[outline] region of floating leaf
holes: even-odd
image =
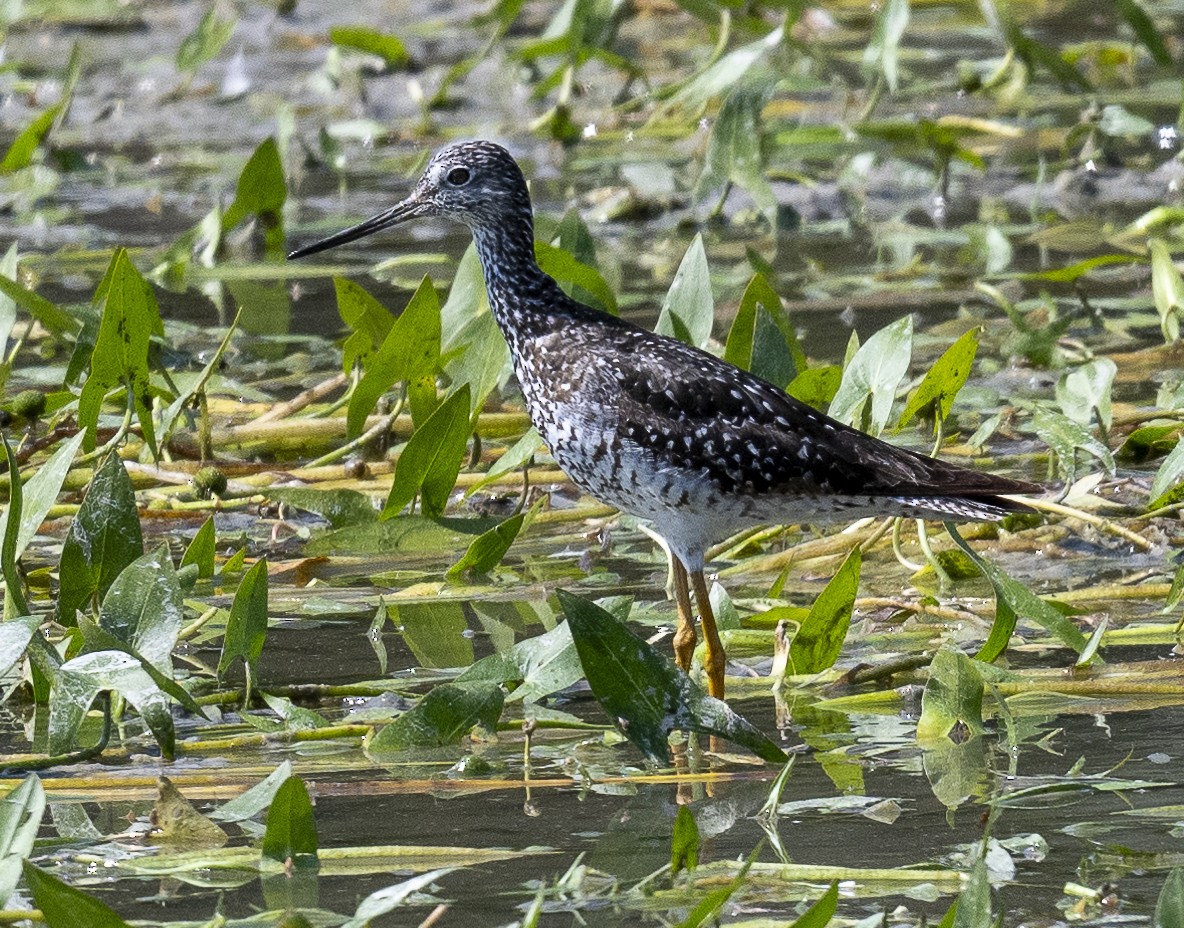
[[[95,596],[101,599],[121,572],[144,553],[142,535],[132,485],[122,462],[117,454],[111,452],[97,469],[81,505],[71,524],[64,542],[59,563],[60,586],[58,604],[58,620],[72,626],[77,609],[86,609]]]
[[[364,26],[334,26],[329,29],[329,38],[335,46],[358,50],[381,58],[388,69],[394,69],[406,66],[410,61],[410,57],[403,42],[392,34],[383,32]]]
[[[873,435],[879,435],[886,425],[898,387],[906,373],[911,356],[913,328],[911,316],[906,316],[874,333],[856,352],[844,371],[841,384],[830,405],[829,414],[840,421],[854,426]]]
[[[366,753],[373,759],[380,761],[413,748],[438,747],[458,744],[475,727],[494,732],[505,700],[501,687],[493,683],[479,682],[438,684],[414,706],[376,734],[366,745]]]
[[[721,701],[707,695],[705,691],[652,646],[633,635],[623,623],[595,604],[560,590],[556,592],[568,621],[584,671],[594,695],[627,738],[653,759],[664,762],[669,758],[668,735],[674,730],[694,731],[723,736],[767,761],[784,764],[786,755],[770,740]]]
[[[701,233],[696,235],[683,258],[665,298],[655,329],[656,333],[678,339],[696,347],[703,347],[710,337],[714,320],[714,299],[712,295],[710,275]]]
[[[946,350],[930,369],[917,387],[909,396],[897,426],[897,431],[903,429],[916,415],[926,410],[931,410],[936,419],[943,421],[948,418],[954,399],[965,383],[972,369],[983,327],[977,327],[967,331]]]
[[[290,865],[299,868],[315,868],[319,866],[317,830],[311,802],[304,781],[296,776],[290,776],[278,789],[268,811],[265,833],[262,844],[262,853],[265,858],[278,862],[286,867]]]
[[[413,894],[429,888],[434,882],[452,872],[456,868],[442,868],[412,877],[400,883],[373,892],[360,902],[352,918],[343,924],[340,928],[369,928],[373,920],[394,910]]]
[[[365,373],[351,396],[347,414],[347,433],[354,438],[363,431],[366,418],[373,409],[380,397],[398,383],[434,376],[439,364],[441,344],[441,311],[436,290],[426,275],[401,314],[390,326],[378,349],[366,363],[364,359]]]
[[[815,600],[806,619],[802,622],[790,645],[789,662],[793,672],[799,674],[817,673],[832,666],[838,657],[849,626],[859,582],[861,563],[860,547],[855,546],[835,574]]]
[[[155,442],[149,385],[148,351],[150,338],[153,334],[163,336],[163,327],[154,293],[150,286],[133,265],[125,249],[120,248],[114,254],[110,265],[94,297],[104,306],[89,364],[89,372],[78,401],[78,423],[87,430],[84,449],[90,452],[95,447],[98,418],[103,401],[112,389],[122,386],[128,391],[146,441],[155,453]]]
[[[929,676],[922,698],[922,713],[917,726],[917,740],[922,743],[947,737],[956,726],[963,726],[972,733],[979,734],[983,731],[982,708],[984,685],[982,677],[971,659],[955,647],[949,646],[938,651],[929,668]]]
[[[382,514],[385,519],[397,514],[419,494],[423,513],[430,517],[442,516],[456,481],[472,427],[470,420],[470,392],[468,384],[461,384],[412,435],[398,458],[392,487]]]
[[[378,514],[370,496],[355,490],[343,488],[325,490],[308,487],[270,487],[263,490],[264,495],[275,501],[322,516],[335,528],[372,523],[378,520]]]
[[[22,863],[32,852],[37,834],[44,815],[45,805],[45,794],[37,775],[29,774],[19,785],[8,791],[0,801],[0,907],[6,907],[22,873]],[[12,623],[0,624],[1,629]],[[5,653],[0,647],[0,654]]]
[[[23,864],[23,875],[36,907],[40,910],[42,919],[50,928],[130,928],[112,909],[103,903],[54,877],[25,860]]]

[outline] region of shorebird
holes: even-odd
[[[555,460],[576,485],[599,500],[651,521],[670,549],[678,619],[673,645],[677,665],[689,672],[697,638],[692,592],[700,614],[709,694],[723,698],[726,657],[710,605],[704,571],[708,547],[744,528],[767,523],[826,523],[875,516],[903,516],[920,519],[995,520],[1028,507],[1008,496],[1040,492],[1036,484],[963,468],[892,445],[843,424],[788,395],[786,391],[704,351],[588,307],[570,298],[535,262],[532,203],[522,170],[507,150],[487,140],[451,144],[434,155],[408,197],[372,218],[288,254],[294,260],[420,217],[441,217],[465,224],[472,231],[494,317],[510,349],[513,366],[530,418]]]

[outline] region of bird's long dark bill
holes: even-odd
[[[313,243],[294,250],[287,255],[289,260],[296,259],[341,245],[356,240],[413,218],[417,215],[422,207],[422,203],[412,197],[405,200],[391,208],[360,223]]]

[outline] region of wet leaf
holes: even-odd
[[[134,648],[140,656],[171,677],[171,655],[179,633],[183,617],[180,587],[166,545],[137,559],[120,573],[103,599],[98,621],[100,627],[115,637]]]
[[[825,928],[833,917],[837,907],[838,895],[838,882],[833,880],[825,893],[804,913],[793,922],[788,928]]]
[[[63,101],[49,106],[37,116],[18,134],[9,147],[0,163],[0,173],[10,174],[32,165],[35,152],[47,139],[65,105]]]
[[[41,623],[41,617],[36,615],[24,615],[0,623],[0,677],[6,676],[12,668],[24,655],[25,651]]]
[[[356,554],[416,555],[452,553],[471,542],[474,534],[487,527],[479,520],[450,519],[446,525],[418,516],[400,515],[392,519],[374,524],[361,524],[323,534],[309,542],[305,550],[311,556],[342,554]]]
[[[45,794],[37,775],[29,774],[19,785],[8,791],[0,801],[0,908],[7,907],[7,903],[21,876],[23,861],[30,856],[45,810]]]
[[[250,216],[256,217],[265,229],[266,246],[269,253],[282,250],[284,242],[282,223],[282,209],[287,197],[287,184],[275,137],[268,137],[257,147],[240,174],[234,199],[223,215],[223,231],[230,231]]]
[[[938,419],[943,421],[948,418],[955,398],[965,383],[972,369],[983,327],[977,327],[967,331],[945,351],[930,369],[917,387],[910,394],[897,426],[897,431],[901,430],[920,413],[928,410]]]
[[[995,592],[997,611],[995,626],[1007,623],[1000,617],[1010,615],[1013,628],[1016,615],[1034,621],[1077,653],[1081,652],[1087,641],[1078,628],[1053,606],[1037,596],[1023,584],[1009,576],[996,565],[973,550],[959,534],[953,523],[945,522],[944,526],[952,539],[967,555],[990,582]],[[1001,654],[1010,636],[1009,629],[999,642],[993,625],[990,638],[975,658],[985,662],[992,661]]]
[[[411,709],[404,713],[370,739],[365,748],[367,755],[378,762],[414,748],[437,747],[459,744],[475,726],[489,732],[495,731],[504,703],[504,692],[498,684],[481,682],[463,683],[438,684]]]
[[[351,374],[356,362],[360,362],[364,369],[369,369],[375,354],[383,344],[395,321],[395,317],[373,296],[352,280],[342,277],[334,277],[337,306],[341,318],[352,330],[343,345],[343,369],[346,374]]]
[[[531,509],[511,516],[474,539],[459,561],[447,570],[447,576],[454,578],[466,573],[483,574],[498,566],[520,533],[527,528],[536,513],[540,510],[543,501],[539,500]]]
[[[1184,869],[1176,868],[1169,872],[1158,898],[1152,922],[1153,928],[1173,928],[1184,924]]]
[[[747,191],[773,231],[777,229],[778,202],[765,175],[762,147],[762,128],[761,113],[772,94],[775,81],[770,75],[763,75],[759,79],[742,82],[732,90],[726,98],[712,128],[703,169],[694,188],[695,199],[700,202],[713,193],[733,183]]]
[[[225,831],[199,812],[177,789],[168,777],[161,775],[157,782],[157,796],[151,815],[151,823],[156,830],[151,836],[152,842],[193,849],[211,847],[223,847],[229,838]]]
[[[217,670],[220,677],[239,657],[245,662],[248,693],[252,682],[257,677],[257,663],[262,651],[266,637],[268,620],[268,579],[266,558],[261,558],[244,575],[236,592],[231,608]]]
[[[632,634],[624,624],[595,604],[560,590],[556,592],[566,617],[588,682],[599,703],[630,740],[652,759],[665,763],[669,757],[668,735],[675,730],[693,731],[723,736],[771,763],[785,763],[786,755],[769,739],[720,700],[708,696],[703,689],[654,648]]]
[[[802,622],[790,645],[789,662],[793,673],[800,674],[816,673],[831,667],[838,658],[848,630],[859,583],[861,564],[860,548],[856,545],[835,574],[815,600],[806,619]]]
[[[870,70],[878,70],[882,75],[890,91],[895,92],[898,84],[898,66],[899,46],[909,20],[910,8],[909,0],[887,0],[880,12],[870,41],[865,50],[863,59],[864,67]]]
[[[23,865],[23,876],[36,906],[41,911],[44,922],[51,928],[130,928],[113,910],[103,903],[25,861]]]
[[[442,868],[418,875],[402,882],[373,892],[360,902],[352,918],[345,922],[340,928],[368,928],[373,920],[394,910],[413,894],[430,887],[434,882],[452,872],[456,868]]]
[[[296,776],[290,776],[278,789],[269,808],[262,845],[262,856],[286,866],[291,865],[297,868],[315,868],[319,867],[317,830],[311,801],[303,780]]]
[[[703,347],[710,337],[714,320],[714,301],[706,255],[701,234],[697,234],[683,258],[665,298],[655,329],[657,333],[678,339],[696,347]]]
[[[414,432],[397,460],[394,481],[382,514],[385,519],[397,514],[419,494],[423,515],[436,518],[443,514],[457,477],[472,428],[470,420],[470,390],[468,384],[463,384],[445,399],[431,416]]]
[[[1160,466],[1153,481],[1150,492],[1151,501],[1148,506],[1149,511],[1165,505],[1165,501],[1175,488],[1178,488],[1184,475],[1184,440],[1180,440],[1169,455],[1165,459]]]
[[[839,388],[830,404],[829,413],[832,417],[876,436],[882,432],[888,420],[899,384],[906,374],[911,357],[913,328],[911,316],[906,316],[874,333],[857,351],[844,371]]]
[[[18,560],[40,528],[49,511],[56,502],[60,490],[84,436],[82,432],[63,442],[50,458],[38,467],[34,474],[24,482],[22,490],[22,501],[19,526],[13,557]],[[0,545],[6,533],[7,518],[0,518]]]
[[[216,538],[214,521],[212,515],[202,525],[186,548],[181,561],[181,568],[191,565],[197,566],[199,579],[213,578],[215,571]]]
[[[441,311],[437,295],[429,277],[425,276],[401,314],[390,326],[377,350],[369,360],[362,359],[366,372],[351,395],[347,415],[347,433],[351,438],[360,435],[364,428],[366,419],[381,397],[397,383],[411,381],[435,375],[440,360],[441,340]],[[370,323],[372,328],[381,327],[376,323]]]
[[[410,57],[402,41],[394,35],[364,26],[334,26],[329,29],[329,37],[333,44],[339,47],[353,49],[377,56],[382,59],[387,69],[396,69],[406,66],[410,61]]]
[[[109,392],[120,386],[125,388],[135,409],[146,442],[155,454],[154,426],[149,391],[148,349],[151,336],[165,334],[155,296],[150,286],[133,265],[125,249],[116,250],[106,274],[96,291],[95,301],[103,306],[94,348],[90,355],[89,372],[78,401],[78,422],[86,430],[85,451],[95,449],[97,424],[102,405]]]
[[[1062,414],[1043,405],[1039,405],[1033,411],[1032,424],[1040,438],[1047,443],[1055,454],[1059,473],[1071,484],[1077,480],[1077,453],[1083,451],[1099,462],[1107,474],[1114,475],[1115,463],[1109,448],[1082,426]]]
[[[700,840],[699,830],[689,806],[680,804],[675,820],[672,838],[671,863],[671,876],[677,876],[683,869],[692,870],[697,866]]]
[[[85,610],[96,596],[101,599],[121,572],[144,553],[142,536],[133,487],[118,454],[110,453],[96,471],[79,510],[71,524],[63,545],[59,566],[60,585],[58,605],[58,620],[72,626],[77,609]]]
[[[1082,426],[1089,427],[1096,413],[1100,426],[1108,431],[1112,421],[1111,390],[1117,370],[1116,364],[1110,358],[1095,358],[1066,372],[1057,382],[1056,397],[1066,416]]]
[[[292,776],[293,771],[291,761],[285,760],[263,780],[232,800],[228,801],[209,814],[211,818],[228,822],[237,822],[251,819],[270,805],[282,784]]]
[[[267,497],[281,503],[322,516],[335,528],[372,523],[378,521],[378,513],[370,497],[358,491],[342,488],[325,490],[308,487],[270,487],[263,491]]]
[[[181,72],[194,72],[204,64],[216,58],[233,34],[238,20],[232,16],[226,19],[219,18],[217,7],[210,7],[196,28],[183,39],[176,56],[176,67]]]
[[[53,691],[50,702],[49,737],[49,753],[58,754],[74,749],[77,734],[91,705],[101,692],[113,692],[123,697],[136,708],[153,734],[164,756],[170,760],[174,756],[175,734],[168,698],[136,658],[122,651],[109,650],[87,653],[66,662],[58,670],[53,683]]]
[[[491,654],[472,665],[457,678],[458,682],[485,681],[516,685],[507,698],[508,702],[521,701],[528,704],[573,685],[583,677],[583,671],[568,624],[564,622],[545,633],[516,643],[510,649]]]
[[[1165,342],[1173,343],[1179,340],[1181,320],[1184,319],[1184,280],[1176,267],[1166,244],[1161,239],[1152,239],[1149,244],[1151,258],[1153,299],[1160,318],[1161,328]]]
[[[947,737],[956,726],[963,726],[975,735],[983,732],[982,705],[984,686],[982,677],[969,657],[955,647],[946,647],[939,650],[929,668],[929,675],[922,698],[922,713],[917,725],[917,740],[922,743]]]
[[[592,306],[612,315],[618,315],[617,299],[611,288],[597,269],[581,262],[565,249],[537,240],[534,246],[536,258],[541,269],[556,280],[569,295],[588,300]],[[577,296],[577,290],[582,292]]]
[[[792,324],[778,296],[762,273],[758,272],[753,276],[745,290],[727,338],[723,357],[726,361],[751,372],[773,384],[782,385],[788,384],[806,370],[806,359]]]

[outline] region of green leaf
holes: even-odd
[[[682,260],[665,298],[655,329],[658,334],[676,338],[696,347],[703,347],[710,337],[714,320],[714,304],[709,270],[701,233],[698,233],[692,242]]]
[[[199,579],[213,578],[215,571],[216,539],[214,519],[211,515],[202,525],[185,550],[181,562],[181,568],[192,564],[197,567]]]
[[[372,892],[360,902],[352,918],[344,923],[340,928],[369,928],[373,920],[394,910],[413,894],[429,888],[435,881],[452,872],[455,868],[442,868],[417,875],[397,884]]]
[[[412,435],[398,458],[392,488],[382,514],[384,519],[396,515],[419,494],[423,513],[432,518],[442,516],[458,474],[472,428],[470,417],[470,392],[468,384],[463,384],[448,397]]]
[[[50,106],[40,113],[17,136],[11,144],[0,163],[0,173],[10,174],[32,165],[34,153],[46,140],[65,104],[65,100]]]
[[[859,582],[861,566],[860,547],[854,547],[836,574],[815,600],[808,615],[793,638],[790,646],[789,663],[794,673],[805,674],[816,673],[831,667],[838,657],[849,626]]]
[[[698,928],[706,922],[719,923],[718,913],[731,897],[743,884],[750,868],[760,850],[759,844],[741,867],[736,876],[726,885],[710,892],[698,902],[685,919],[679,924],[678,928]]]
[[[170,760],[174,757],[175,735],[168,698],[142,665],[139,659],[121,650],[109,650],[83,654],[63,664],[58,670],[53,683],[53,692],[50,700],[49,749],[52,754],[64,753],[74,747],[77,733],[94,699],[101,693],[107,691],[119,694],[136,708],[153,734],[164,756]]]
[[[123,464],[117,454],[111,453],[104,460],[94,475],[81,505],[71,524],[64,542],[59,565],[60,586],[58,604],[58,621],[73,626],[76,610],[87,608],[94,597],[102,599],[121,572],[144,553],[142,536],[133,488]]]
[[[45,810],[45,793],[36,774],[29,774],[19,785],[8,791],[0,802],[0,908],[5,908],[21,876],[23,862],[32,852],[34,844]]]
[[[944,352],[909,396],[897,426],[897,431],[901,430],[920,413],[931,408],[936,418],[943,421],[948,417],[955,398],[970,374],[977,351],[982,327],[976,327],[967,331]]]
[[[246,666],[248,693],[253,679],[257,678],[257,663],[265,643],[268,619],[268,578],[266,558],[261,558],[245,573],[235,594],[227,624],[217,671],[220,677],[237,659],[242,658]]]
[[[8,354],[8,343],[17,315],[17,303],[12,297],[0,291],[0,359]],[[19,268],[18,244],[15,240],[9,247],[0,261],[0,276],[11,279],[17,275]],[[7,371],[3,376],[7,378]]]
[[[806,359],[792,324],[778,296],[763,273],[757,272],[746,287],[725,344],[724,360],[753,373],[771,383],[782,385],[788,384],[807,370]]]
[[[269,808],[262,845],[262,855],[285,866],[290,864],[298,868],[315,868],[319,866],[317,856],[318,846],[317,831],[312,805],[304,782],[298,776],[291,776],[279,787]]]
[[[351,396],[347,414],[347,434],[354,438],[363,431],[366,418],[374,408],[379,398],[398,383],[434,376],[439,365],[441,341],[441,312],[437,294],[429,277],[425,276],[404,310],[388,329],[380,346],[367,363],[364,359],[365,373]]]
[[[240,174],[234,199],[223,215],[222,226],[224,232],[230,231],[250,216],[255,216],[265,231],[265,246],[269,254],[283,249],[282,209],[287,197],[287,187],[283,167],[275,137],[268,137],[257,147]]]
[[[977,553],[965,542],[952,522],[944,522],[944,526],[952,539],[967,555],[990,582],[995,592],[998,614],[1003,606],[1014,615],[1031,619],[1079,654],[1087,642],[1080,630],[1059,611],[1047,602],[1038,597],[1025,586],[1008,575],[997,566]],[[987,662],[994,660],[1002,651],[989,650],[985,647],[976,657],[980,660]],[[992,630],[992,640],[996,637]]]
[[[512,446],[505,451],[483,476],[480,480],[470,486],[465,492],[466,498],[502,475],[524,467],[543,446],[543,442],[536,429],[532,425]]]
[[[378,514],[370,497],[358,491],[344,488],[324,490],[307,487],[268,487],[261,491],[268,498],[293,507],[322,516],[335,528],[372,523],[378,520]]]
[[[0,677],[6,676],[9,672],[24,655],[27,648],[41,624],[41,617],[36,615],[26,615],[13,618],[0,623]]]
[[[78,449],[85,435],[80,432],[63,442],[50,458],[40,465],[32,476],[24,483],[21,494],[22,500],[19,527],[13,555],[15,559],[19,559],[39,529],[55,502]],[[0,545],[6,534],[7,518],[0,518]]]
[[[829,365],[822,367],[802,370],[789,384],[786,391],[793,397],[820,411],[824,411],[829,407],[838,391],[843,377],[843,370],[837,365]]]
[[[773,231],[777,229],[778,202],[765,175],[762,147],[763,125],[760,115],[772,94],[776,82],[771,75],[763,74],[758,79],[741,82],[726,97],[712,128],[703,169],[694,188],[694,199],[699,203],[731,182],[747,191]]]
[[[660,119],[680,111],[693,117],[710,101],[739,83],[751,68],[782,43],[785,35],[783,26],[779,26],[763,37],[728,52],[688,81],[655,111],[653,119]]]
[[[504,703],[504,693],[498,684],[483,682],[438,684],[414,706],[376,734],[365,746],[367,756],[380,761],[414,748],[437,747],[456,745],[476,726],[489,733],[495,731]]]
[[[671,876],[677,876],[683,869],[692,870],[697,867],[700,841],[700,833],[693,814],[687,805],[680,805],[676,816],[672,838],[671,863]]]
[[[447,576],[453,579],[466,573],[484,574],[496,567],[502,560],[518,536],[528,525],[540,508],[543,501],[539,500],[531,509],[511,516],[480,535],[471,543],[461,559],[447,571]]]
[[[374,355],[383,344],[395,322],[395,317],[373,296],[352,280],[342,277],[334,277],[337,308],[342,319],[353,331],[343,344],[343,369],[347,375],[352,373],[355,362],[360,362],[364,369],[369,369]]]
[[[1184,869],[1176,868],[1169,872],[1158,898],[1152,922],[1152,928],[1175,928],[1184,924]]]
[[[1153,481],[1150,492],[1151,501],[1148,506],[1148,510],[1153,510],[1165,505],[1164,500],[1180,482],[1184,475],[1184,440],[1180,440],[1161,464]]]
[[[240,307],[216,349],[196,377],[190,379],[188,387],[179,392],[160,417],[160,445],[167,446],[181,422],[185,420],[187,410],[191,409],[199,398],[204,398],[207,385],[213,376],[222,369],[226,352],[238,327],[244,310]]]
[[[1096,415],[1101,426],[1108,432],[1112,421],[1111,390],[1117,371],[1117,365],[1110,358],[1095,358],[1061,375],[1056,387],[1056,398],[1068,418],[1079,424],[1088,428]]]
[[[985,859],[981,858],[973,865],[968,882],[957,902],[957,910],[952,924],[953,928],[990,928],[993,924],[991,916],[991,890],[988,871]]]
[[[402,41],[394,35],[363,26],[334,26],[329,29],[330,40],[338,47],[355,49],[381,58],[387,69],[396,69],[406,66],[410,61],[410,57]]]
[[[1133,255],[1117,254],[1105,254],[1082,260],[1066,267],[1056,268],[1044,271],[1019,273],[1012,276],[1017,280],[1035,280],[1062,283],[1073,283],[1081,277],[1098,267],[1115,264],[1127,264],[1139,262],[1139,258]]]
[[[829,413],[832,417],[877,436],[882,432],[888,420],[899,384],[906,374],[911,357],[913,328],[911,316],[906,316],[874,333],[856,352],[845,370],[838,390],[831,402]]]
[[[194,72],[204,64],[214,59],[219,54],[231,37],[237,24],[237,18],[219,19],[217,7],[211,7],[206,13],[197,27],[183,39],[176,56],[176,68],[182,72]]]
[[[51,928],[129,928],[126,922],[105,904],[54,877],[25,860],[23,864],[23,875],[36,907],[41,911],[44,922]]]
[[[583,671],[568,624],[564,621],[548,632],[519,642],[507,650],[493,653],[474,663],[457,678],[458,683],[482,681],[516,685],[506,700],[510,702],[519,701],[528,704],[573,685],[583,677]]]
[[[228,822],[245,821],[252,818],[272,803],[279,789],[293,774],[292,764],[290,760],[285,760],[268,776],[238,796],[226,802],[210,813],[210,818]]]
[[[1048,70],[1064,89],[1089,91],[1093,89],[1091,83],[1057,51],[1029,37],[1015,23],[1005,23],[1003,30],[1005,39],[1016,55],[1032,69],[1039,65]]]
[[[833,881],[823,895],[804,913],[795,920],[788,928],[826,928],[833,917],[837,907],[838,895],[838,881]]]
[[[618,315],[617,299],[611,288],[597,269],[581,262],[565,249],[537,240],[534,245],[535,255],[541,269],[556,280],[567,294],[612,315]]]
[[[1062,414],[1043,405],[1039,405],[1033,411],[1032,424],[1039,437],[1048,444],[1054,453],[1058,470],[1071,485],[1075,481],[1077,474],[1077,452],[1083,451],[1095,458],[1109,475],[1115,474],[1115,462],[1109,448],[1082,426]]]
[[[917,727],[917,740],[921,743],[947,737],[956,725],[963,724],[971,733],[979,734],[983,731],[982,704],[984,689],[983,678],[969,657],[953,646],[947,646],[938,651],[929,667],[929,675],[922,698],[922,711]]]
[[[1171,344],[1179,341],[1181,320],[1184,316],[1184,280],[1176,267],[1166,244],[1158,239],[1152,239],[1149,244],[1151,258],[1153,299],[1161,322],[1161,330],[1166,343]]]
[[[895,93],[898,83],[898,61],[900,41],[903,37],[909,20],[910,8],[909,0],[887,0],[877,19],[871,40],[865,50],[863,64],[869,70],[878,70],[883,76],[889,90]]]
[[[674,729],[720,735],[747,749],[768,762],[785,763],[786,755],[769,739],[720,700],[708,696],[703,689],[649,644],[633,635],[623,623],[595,604],[559,589],[558,595],[591,690],[612,720],[622,729],[627,738],[651,758],[663,762],[669,760],[668,736]]]
[[[98,621],[99,626],[136,650],[144,659],[171,676],[171,655],[179,634],[183,616],[181,593],[176,574],[165,544],[137,559],[120,573],[103,599]]]
[[[108,270],[95,295],[96,302],[103,301],[103,309],[95,344],[90,359],[88,376],[78,400],[78,422],[88,433],[83,447],[88,452],[95,448],[97,423],[103,401],[111,390],[122,385],[129,393],[147,443],[155,454],[155,438],[149,391],[148,349],[151,335],[163,335],[163,327],[153,290],[132,263],[125,249],[120,248],[115,252]]]
[[[1115,6],[1119,14],[1131,27],[1140,41],[1150,53],[1155,63],[1166,68],[1175,64],[1160,31],[1156,28],[1150,17],[1135,0],[1115,0]],[[1184,919],[1179,923],[1184,924]]]
[[[50,301],[31,290],[27,289],[8,276],[0,274],[0,292],[15,303],[54,334],[75,333],[79,328],[79,324],[71,315]]]

